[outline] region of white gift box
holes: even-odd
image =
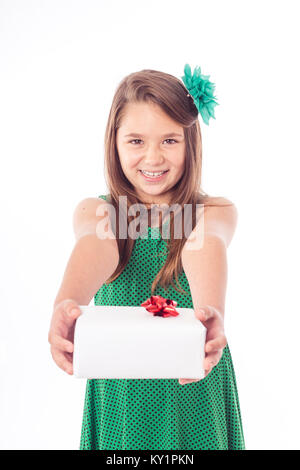
[[[194,309],[188,308],[176,308],[180,315],[167,317],[155,316],[143,307],[129,306],[79,306],[82,312],[76,322],[74,336],[73,369],[75,377],[82,378],[122,378],[145,379],[196,378],[201,379],[205,376],[203,367],[206,329],[200,320],[195,317]]]

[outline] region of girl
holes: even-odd
[[[233,203],[225,198],[211,197],[201,189],[202,144],[197,106],[181,81],[172,75],[153,70],[143,70],[123,78],[116,91],[110,112],[105,135],[105,166],[109,194],[85,199],[77,205],[74,214],[74,227],[76,243],[67,265],[63,280],[55,301],[49,336],[52,356],[57,365],[69,374],[73,373],[72,358],[75,321],[81,313],[78,305],[88,305],[93,297],[95,305],[139,305],[152,295],[157,295],[177,301],[177,307],[193,308],[196,316],[207,329],[204,366],[207,375],[199,381],[187,378],[169,379],[87,379],[84,405],[80,449],[117,450],[212,450],[245,449],[237,386],[231,355],[224,332],[224,318],[227,271],[226,251],[233,236],[237,221],[237,211]],[[117,217],[122,214],[119,196],[126,196],[128,210],[123,219],[128,227],[132,219],[129,209],[132,204],[144,204],[150,213],[151,207],[178,204],[180,208],[189,203],[193,209],[192,233],[174,238],[174,228],[179,225],[175,215],[170,220],[169,238],[162,236],[162,222],[150,220],[146,237],[130,238],[112,237],[101,239],[97,236],[97,225],[104,216],[98,209],[108,202],[115,207]],[[187,245],[200,226],[195,219],[196,204],[201,206],[204,219],[201,246]]]

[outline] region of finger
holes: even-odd
[[[216,338],[207,342],[205,346],[205,350],[207,353],[212,352],[217,350],[222,349],[227,345],[227,339],[225,335],[223,333]]]
[[[180,377],[179,382],[182,386],[183,385],[185,384],[187,379],[181,378]]]
[[[204,369],[204,378],[211,372],[212,368],[213,367],[207,366],[205,366]]]
[[[189,382],[190,379],[181,378],[180,380],[179,378],[179,382],[182,386],[183,385]]]
[[[66,358],[61,356],[62,357],[53,358],[55,362],[58,366],[62,370],[70,375],[74,374],[73,373],[73,367]]]
[[[82,313],[81,309],[77,306],[71,305],[66,305],[68,306],[64,309],[63,310],[63,317],[64,319],[68,325],[68,326],[72,326],[77,319],[81,314]]]
[[[179,379],[179,383],[182,385],[189,383],[196,382],[200,380],[201,379]]]
[[[51,352],[53,359],[58,366],[60,368],[64,371],[71,375],[73,374],[73,367],[72,362],[69,361],[65,356],[63,352],[55,348],[51,348]]]
[[[203,366],[204,370],[210,370],[217,365],[222,355],[222,353],[219,349],[217,352],[208,354],[205,358],[203,362]]]
[[[62,315],[63,314],[59,314],[61,315],[60,319],[57,315],[56,317],[52,319],[52,321],[48,334],[48,341],[51,345],[53,343],[55,336],[59,336],[63,338],[67,338],[70,327]]]
[[[79,307],[77,302],[71,299],[65,299],[67,300],[63,301],[57,305],[55,312],[55,316],[61,318],[63,317],[69,323],[71,319],[71,323],[72,322],[82,313],[80,308]]]
[[[69,303],[68,303],[64,309],[66,313],[70,316],[77,316],[81,314],[81,310],[78,305],[79,304]]]
[[[202,321],[207,321],[214,317],[217,313],[217,311],[214,307],[207,305],[203,306],[194,310],[196,317]]]
[[[51,338],[51,344],[56,348],[62,351],[65,351],[71,353],[73,352],[74,347],[72,342],[58,335],[54,334]]]

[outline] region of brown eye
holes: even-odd
[[[128,142],[130,143],[137,142],[141,142],[141,139],[134,139],[130,141]],[[173,143],[178,143],[177,142],[175,139],[165,139],[165,141],[170,141],[174,142],[171,144],[173,145]],[[137,144],[132,144],[135,145]]]

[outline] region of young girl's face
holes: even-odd
[[[185,146],[183,127],[170,118],[159,106],[153,103],[139,102],[141,103],[129,103],[125,106],[124,115],[120,126],[117,131],[116,142],[122,169],[127,178],[135,188],[137,194],[143,203],[153,203],[158,204],[169,203],[172,189],[184,172]],[[143,176],[142,170],[156,173],[166,171],[162,176],[156,177]]]

